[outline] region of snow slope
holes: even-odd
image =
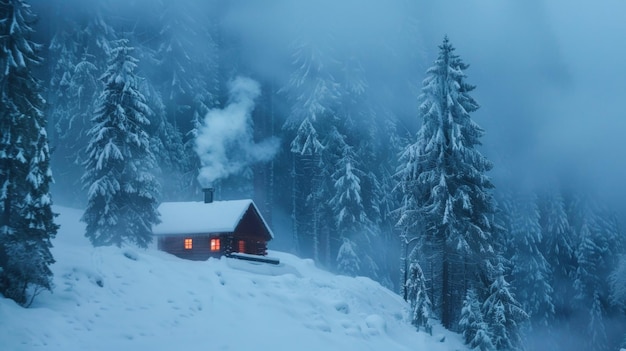
[[[465,350],[458,335],[446,331],[436,324],[433,337],[413,329],[407,321],[406,304],[399,296],[367,278],[354,278],[334,275],[316,268],[313,262],[280,252],[270,252],[270,256],[279,257],[282,265],[274,266],[225,258],[199,262],[187,261],[152,249],[146,250],[107,248],[92,248],[83,236],[84,229],[79,220],[81,211],[56,206],[55,211],[61,214],[58,221],[62,226],[54,242],[53,253],[57,261],[53,268],[56,286],[53,294],[42,293],[31,308],[25,309],[6,299],[0,297],[0,350],[219,350],[360,350],[423,350],[438,351]]]

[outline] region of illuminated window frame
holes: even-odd
[[[211,238],[210,241],[210,249],[213,253],[214,252],[220,251],[220,239],[218,238]]]
[[[189,238],[185,238],[184,241],[184,249],[187,250],[191,250],[193,247],[193,239]]]

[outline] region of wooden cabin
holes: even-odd
[[[273,238],[273,233],[261,215],[258,209],[252,200],[212,201],[212,193],[207,196],[205,191],[205,202],[163,202],[158,209],[161,215],[161,223],[153,227],[153,234],[157,237],[158,249],[186,259],[195,260],[206,260],[210,257],[219,257],[235,253],[239,253],[265,256],[267,252],[267,242]]]

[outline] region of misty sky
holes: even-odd
[[[626,193],[626,159],[620,155],[626,133],[626,112],[622,106],[626,100],[626,19],[626,1],[611,0],[598,2],[530,0],[513,2],[496,0],[470,1],[355,1],[297,1],[278,0],[274,1],[239,1],[246,6],[230,8],[224,27],[241,33],[243,43],[252,51],[259,71],[280,76],[285,50],[294,33],[305,33],[310,36],[322,35],[328,27],[335,29],[345,46],[356,44],[367,57],[369,68],[379,68],[382,76],[413,80],[418,87],[424,76],[424,62],[431,63],[436,57],[437,47],[446,33],[470,68],[468,72],[469,82],[478,85],[474,95],[482,107],[473,117],[486,131],[483,150],[495,163],[494,173],[523,174],[534,180],[546,172],[558,175],[577,184],[594,185],[590,188],[607,196],[616,205]],[[413,20],[418,29],[419,36],[402,37]],[[408,112],[416,105],[402,101]],[[385,45],[393,46],[393,50],[380,50]],[[404,118],[411,124],[410,111]],[[399,93],[405,99],[415,95]]]
[[[472,65],[468,73],[472,82],[479,86],[475,94],[482,106],[475,118],[487,131],[485,147],[503,151],[496,157],[506,157],[527,167],[530,175],[535,176],[552,169],[569,179],[595,184],[594,188],[617,203],[626,193],[626,158],[619,154],[624,148],[624,136],[626,132],[626,111],[621,107],[626,99],[626,68],[624,57],[626,50],[626,1],[587,2],[583,1],[541,1],[505,2],[493,0],[480,2],[480,7],[461,1],[438,2],[427,17],[432,46],[444,32],[448,33],[462,56]],[[511,171],[524,172],[524,168]]]
[[[273,81],[278,88],[288,80],[293,42],[300,36],[310,42],[324,42],[330,34],[336,43],[332,51],[339,61],[356,55],[362,60],[368,75],[371,98],[381,100],[398,114],[408,130],[414,132],[418,127],[416,98],[427,67],[436,59],[437,47],[446,33],[461,57],[469,64],[468,81],[478,86],[473,94],[482,107],[472,116],[486,130],[483,151],[496,164],[492,173],[496,181],[508,175],[525,175],[534,180],[543,178],[542,174],[554,174],[604,194],[612,205],[620,205],[626,194],[626,158],[621,156],[626,132],[626,109],[622,108],[626,98],[626,0],[580,1],[525,0],[521,1],[479,0],[231,0],[217,2],[217,6],[206,11],[217,11],[223,35],[234,38],[242,48],[240,59],[248,71],[239,73],[261,81]],[[128,17],[141,18],[136,12],[145,13],[144,20],[155,13],[153,0],[108,0]],[[44,0],[33,1],[43,8]]]

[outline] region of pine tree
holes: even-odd
[[[128,46],[128,40],[122,39],[117,42],[117,46],[111,50],[108,68],[102,78],[105,88],[99,99],[98,107],[92,120],[93,125],[88,134],[91,138],[87,151],[88,158],[85,163],[86,171],[82,178],[83,183],[88,192],[88,204],[82,219],[87,224],[86,235],[94,246],[115,245],[119,247],[126,241],[145,248],[152,241],[152,226],[158,222],[157,202],[158,184],[151,172],[155,165],[154,157],[150,150],[150,139],[145,130],[149,124],[148,116],[151,111],[145,103],[145,99],[138,89],[135,71],[137,60],[131,56],[132,48]]]
[[[149,74],[149,79],[160,93],[167,122],[173,128],[168,128],[171,137],[176,133],[182,133],[184,149],[183,158],[175,166],[174,181],[184,188],[176,191],[182,197],[194,196],[201,191],[197,178],[201,162],[194,149],[196,129],[209,110],[219,105],[218,48],[213,31],[214,25],[210,21],[206,8],[206,2],[201,4],[192,0],[173,1],[160,1],[158,27],[152,28],[146,32],[158,31],[159,36],[150,35],[145,38],[147,45],[142,51],[146,59],[145,72]],[[180,150],[176,148],[167,150],[170,158],[177,158]],[[173,193],[168,188],[170,184],[165,184],[166,194]],[[176,170],[180,167],[185,167],[180,171]]]
[[[168,114],[174,119],[169,122],[175,125],[182,124],[183,128],[188,128],[193,115],[197,113],[201,116],[205,116],[209,109],[217,104],[217,92],[218,88],[217,71],[217,46],[210,31],[211,26],[204,10],[199,8],[196,2],[188,0],[173,2],[166,1],[162,2],[158,40],[153,57],[153,61],[157,69],[154,76],[160,78],[160,85],[164,100],[168,109]]]
[[[358,244],[361,261],[361,275],[377,279],[380,270],[373,256],[374,249],[372,245],[376,235],[374,224],[368,217],[364,208],[361,184],[361,179],[367,178],[365,173],[359,169],[359,163],[353,148],[343,141],[343,137],[339,136],[337,139],[340,145],[334,147],[341,153],[335,165],[335,173],[333,174],[335,194],[330,201],[332,212],[336,219],[336,224],[334,230],[340,236],[349,237]],[[331,236],[330,240],[338,239]]]
[[[337,263],[337,270],[342,274],[353,276],[357,276],[361,270],[360,265],[360,261],[358,256],[355,251],[355,244],[351,240],[347,238],[343,238],[343,244],[340,246],[338,254],[336,259]]]
[[[334,183],[335,195],[330,201],[335,216],[336,228],[342,235],[351,236],[360,233],[366,235],[364,225],[365,227],[367,219],[364,210],[361,192],[361,179],[364,173],[356,167],[358,166],[353,148],[343,142],[343,138],[341,138],[341,155],[335,167],[336,170],[333,175]]]
[[[551,279],[551,285],[553,288],[553,300],[555,308],[555,318],[562,319],[572,313],[573,284],[572,284],[575,273],[576,260],[574,252],[574,240],[573,235],[566,211],[565,202],[559,191],[551,191],[542,197],[540,211],[540,220],[542,233],[544,233],[542,243],[544,255],[552,270]]]
[[[53,137],[51,144],[54,151],[51,160],[53,168],[57,170],[57,177],[54,188],[64,201],[83,207],[85,199],[80,186],[80,178],[84,170],[83,163],[86,159],[85,148],[89,140],[87,133],[91,126],[91,119],[96,108],[95,104],[102,87],[99,78],[106,67],[106,60],[110,51],[110,43],[117,37],[113,28],[105,19],[110,11],[104,1],[89,3],[72,3],[58,2],[54,5],[57,30],[49,47],[49,61],[54,63],[50,68],[50,76],[48,92],[48,108],[50,116],[50,132]]]
[[[301,38],[295,44],[292,65],[294,69],[287,84],[279,91],[287,95],[290,106],[290,113],[283,127],[288,132],[294,136],[290,146],[294,155],[295,179],[294,193],[305,196],[297,196],[300,200],[295,202],[293,220],[299,235],[299,247],[310,247],[312,256],[316,261],[325,260],[330,257],[330,228],[324,219],[329,213],[328,201],[334,196],[333,185],[328,181],[333,173],[336,152],[332,147],[328,150],[327,145],[338,145],[335,131],[337,131],[337,111],[340,94],[338,84],[331,69],[336,63],[331,54],[332,48],[328,41],[317,42],[312,39],[308,42]]]
[[[432,312],[432,305],[427,293],[424,274],[420,266],[417,262],[411,262],[408,274],[408,278],[405,289],[407,289],[407,297],[411,310],[411,324],[418,328],[422,327],[425,331],[430,332],[432,331],[432,327],[429,322]]]
[[[476,280],[494,254],[491,242],[492,218],[495,210],[490,190],[494,186],[485,174],[493,166],[476,148],[480,143],[479,138],[485,133],[470,117],[470,113],[478,109],[478,105],[469,94],[475,88],[465,82],[467,65],[454,53],[454,49],[446,37],[440,47],[439,57],[427,72],[428,76],[423,83],[420,110],[420,116],[423,120],[416,142],[408,146],[401,155],[399,172],[400,182],[399,187],[404,198],[402,207],[398,211],[400,215],[398,226],[408,233],[413,233],[420,226],[424,227],[423,242],[435,249],[438,255],[437,261],[441,268],[441,275],[433,278],[441,285],[441,304],[440,311],[442,324],[447,328],[455,327],[464,294],[463,286],[469,281]]]
[[[590,350],[607,350],[607,338],[603,318],[605,312],[602,306],[601,299],[607,298],[603,293],[604,280],[601,273],[605,264],[605,256],[609,243],[604,240],[605,238],[593,227],[593,223],[586,222],[592,219],[587,216],[587,221],[583,223],[580,232],[580,243],[576,252],[578,264],[574,286],[577,293],[576,298],[577,304],[583,309],[589,307],[588,311],[589,315],[587,323],[588,346]]]
[[[460,330],[465,342],[472,350],[479,351],[485,351],[494,350],[488,325],[484,320],[480,302],[478,301],[478,297],[474,289],[468,289],[461,312],[461,317],[459,323]]]
[[[522,349],[522,339],[520,333],[520,327],[521,323],[527,320],[528,316],[521,306],[516,300],[510,290],[510,284],[506,282],[502,273],[504,269],[500,263],[497,267],[497,271],[499,271],[489,289],[489,294],[482,307],[483,315],[491,333],[491,339],[496,350],[518,350]]]
[[[53,221],[49,188],[52,178],[49,166],[49,150],[43,109],[45,102],[40,93],[40,82],[32,76],[32,70],[43,61],[39,55],[40,47],[30,39],[34,31],[31,26],[36,21],[29,4],[22,0],[5,0],[0,2],[0,58],[0,97],[1,101],[0,120],[0,292],[5,296],[27,306],[42,289],[52,290],[52,273],[49,267],[55,261],[49,249],[58,227]]]
[[[514,199],[511,211],[511,224],[510,233],[512,246],[510,250],[513,254],[511,260],[513,284],[518,298],[523,308],[530,316],[531,327],[544,328],[548,327],[553,319],[555,311],[552,299],[553,290],[550,284],[551,269],[541,250],[542,236],[539,211],[537,205],[537,199],[533,192],[518,195]]]
[[[50,143],[55,149],[55,154],[59,143],[56,134],[57,130],[56,126],[58,121],[66,118],[72,105],[68,90],[70,85],[72,74],[78,59],[79,46],[75,39],[73,34],[79,31],[78,25],[70,18],[63,16],[59,16],[60,18],[57,23],[57,29],[48,46],[48,59],[54,64],[48,65],[50,72],[49,84],[47,88],[48,118],[50,125]],[[57,13],[60,12],[58,8]]]
[[[161,94],[157,91],[150,81],[144,79],[140,85],[140,91],[153,112],[148,116],[150,121],[149,127],[146,130],[150,138],[151,151],[155,158],[158,166],[155,170],[162,186],[162,198],[169,201],[185,199],[189,189],[195,187],[186,182],[190,179],[184,174],[192,168],[200,170],[200,164],[196,152],[188,145],[191,149],[185,150],[182,133],[173,125],[169,122],[166,116],[166,109],[161,98]],[[189,166],[192,157],[198,160],[196,167]],[[196,133],[190,141],[194,141]],[[193,175],[197,175],[197,170]],[[190,142],[191,145],[196,143]]]
[[[617,307],[626,313],[626,255],[622,255],[620,259],[618,264],[611,274],[609,278],[611,289],[611,301],[612,305]]]

